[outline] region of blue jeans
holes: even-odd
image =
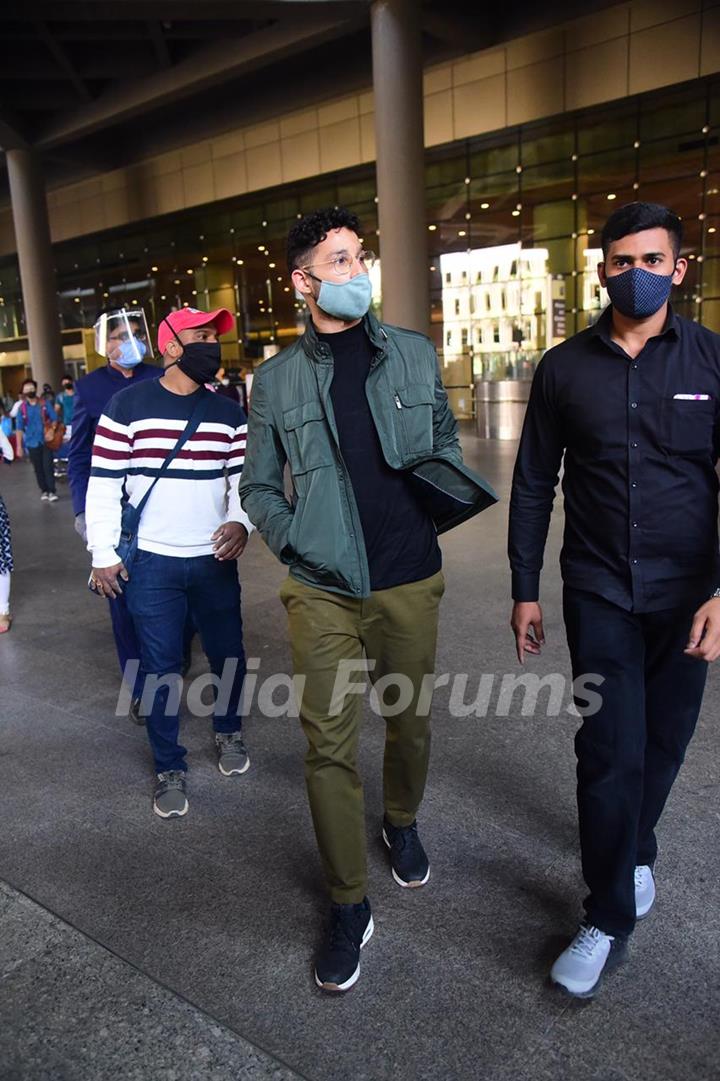
[[[118,659],[123,677],[125,677],[127,663],[140,659],[140,649],[131,614],[128,608],[125,591],[120,596],[112,598],[108,602]],[[183,667],[188,668],[190,662],[192,642],[195,632],[195,627],[191,616],[188,610],[183,635]],[[142,669],[139,668],[133,684],[129,687],[133,700],[142,696],[143,685]]]
[[[236,662],[230,683],[229,696],[221,691],[215,710],[214,727],[216,732],[227,733],[241,730],[241,698],[246,669],[242,632],[240,585],[235,561],[218,561],[212,555],[189,558],[169,557],[139,550],[133,564],[130,579],[124,589],[140,647],[141,665],[145,678],[175,677],[172,683],[179,685],[184,652],[184,631],[187,613],[191,615],[214,674],[221,682],[226,662]],[[179,702],[170,700],[170,684],[159,683],[147,716],[146,725],[157,772],[186,769],[185,748],[179,744]]]

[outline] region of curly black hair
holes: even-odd
[[[304,263],[312,249],[325,240],[331,229],[346,228],[360,235],[361,229],[357,216],[344,207],[335,206],[316,210],[302,217],[291,229],[287,241],[287,262],[290,273]]]

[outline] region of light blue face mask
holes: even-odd
[[[119,356],[115,358],[115,363],[124,368],[129,369],[133,368],[139,364],[147,353],[147,347],[143,341],[135,337],[133,337],[121,343]]]
[[[361,273],[341,284],[334,283],[322,280],[317,300],[318,306],[327,314],[346,322],[354,321],[363,317],[369,309],[372,297],[372,284],[367,273]]]

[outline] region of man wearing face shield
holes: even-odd
[[[535,374],[514,473],[510,513],[509,546],[514,604],[511,620],[519,660],[540,654],[544,639],[539,581],[554,495],[562,462],[565,530],[561,560],[564,618],[581,724],[575,738],[579,826],[583,873],[588,889],[581,928],[551,968],[551,980],[574,997],[593,996],[605,972],[622,960],[637,920],[650,915],[655,899],[656,827],[694,731],[702,701],[708,663],[720,657],[720,565],[718,554],[718,481],[715,468],[720,450],[720,336],[674,312],[669,301],[672,287],[682,282],[689,264],[682,254],[682,223],[676,214],[661,205],[638,202],[619,208],[604,225],[598,276],[611,301],[596,324],[548,351]]]
[[[158,347],[163,356],[164,372],[159,379],[130,387],[114,397],[101,416],[96,431],[86,503],[88,547],[92,554],[92,586],[114,604],[125,598],[137,632],[143,676],[158,687],[142,701],[157,776],[152,810],[163,819],[187,814],[185,748],[179,744],[179,701],[169,700],[170,682],[177,686],[183,664],[185,622],[189,613],[200,635],[214,675],[220,680],[214,719],[215,741],[219,771],[227,777],[244,773],[250,767],[241,732],[242,690],[245,671],[237,561],[253,528],[239,501],[238,482],[244,459],[246,417],[239,405],[206,389],[222,363],[218,336],[233,328],[234,318],[225,308],[208,313],[189,308],[170,313],[159,325]],[[149,492],[137,529],[138,549],[128,573],[118,556],[123,498],[137,508]],[[163,472],[163,463],[175,450],[179,439],[188,426],[192,433]]]
[[[152,355],[149,345],[150,340],[144,310],[137,308],[100,312],[94,326],[96,351],[107,360],[106,364],[78,380],[75,387],[72,429],[68,458],[68,479],[75,517],[75,529],[86,543],[85,502],[91,468],[92,446],[98,421],[109,401],[119,390],[159,376],[160,368],[147,362]],[[113,632],[121,671],[125,674],[127,662],[139,659],[139,649],[132,621],[123,597],[110,607]],[[135,722],[142,723],[139,711],[141,684],[139,673],[131,690],[132,703],[129,717]]]

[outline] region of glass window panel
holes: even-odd
[[[659,98],[655,95],[648,95],[640,100],[639,137],[641,141],[649,139],[662,138],[672,134],[686,134],[695,132],[699,134],[706,121],[706,95],[694,88],[689,91],[670,93]]]
[[[701,318],[703,324],[716,333],[720,333],[720,299],[716,300],[711,300],[704,302],[701,306]]]
[[[631,145],[637,137],[637,123],[635,110],[625,107],[621,110],[610,110],[604,109],[600,112],[579,117],[577,139],[578,153],[584,155]]]
[[[704,139],[700,138],[684,142],[676,137],[641,144],[639,152],[638,178],[642,184],[648,181],[693,175],[697,177],[705,165],[705,152]]]
[[[708,298],[720,298],[720,258],[715,257],[705,259],[702,268],[702,286],[704,302]]]
[[[511,171],[513,172],[520,163],[519,156],[519,142],[515,136],[503,144],[497,142],[493,145],[471,148],[470,159],[470,176],[474,179],[479,179],[493,174]]]
[[[520,178],[520,184],[523,205],[531,203],[544,203],[554,199],[568,199],[575,189],[574,164],[569,158],[561,161],[525,168]]]
[[[636,152],[633,146],[630,144],[612,151],[579,158],[577,163],[578,193],[593,192],[613,192],[620,188],[630,188],[636,177]]]
[[[531,166],[552,161],[571,161],[575,145],[575,134],[572,126],[566,122],[562,128],[557,127],[527,130],[523,130],[521,142],[521,155],[523,167]]]

